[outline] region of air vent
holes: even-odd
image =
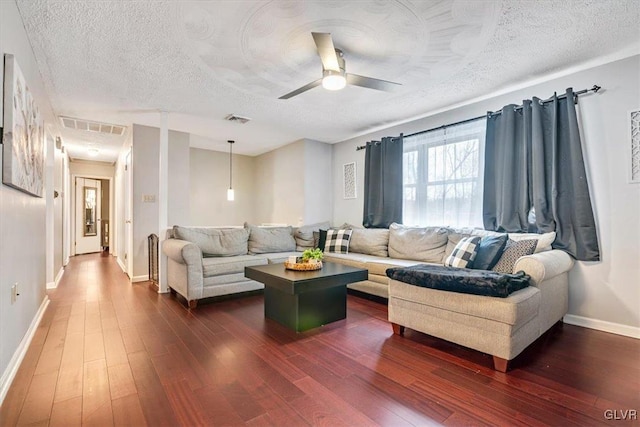
[[[239,116],[234,114],[231,114],[227,116],[224,119],[232,122],[240,123],[241,124],[245,124],[251,120],[250,118],[246,117]]]
[[[60,116],[59,119],[64,128],[73,129],[119,136],[123,135],[127,127],[118,125],[84,120],[80,119]]]

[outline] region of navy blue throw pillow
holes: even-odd
[[[472,269],[491,270],[501,257],[508,240],[508,234],[502,234],[500,235],[486,236],[481,239],[476,256],[473,262]]]
[[[327,230],[324,230],[320,229],[319,232],[318,248],[319,248],[324,252],[325,245],[327,236]]]

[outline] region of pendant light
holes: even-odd
[[[234,196],[234,191],[232,187],[232,148],[235,141],[231,140],[228,140],[229,146],[229,153],[230,151],[229,158],[229,188],[227,191],[227,200],[230,201],[234,201],[235,197]]]

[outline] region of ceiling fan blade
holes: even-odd
[[[312,82],[304,86],[284,95],[278,98],[279,99],[288,99],[292,97],[296,96],[302,93],[318,86],[322,83],[322,79],[318,79],[318,80]]]
[[[317,50],[323,65],[323,69],[328,70],[340,71],[338,60],[332,38],[330,33],[321,33],[311,32],[317,47]]]
[[[402,84],[368,77],[347,73],[346,75],[347,83],[353,85],[384,91],[393,91],[399,88]]]

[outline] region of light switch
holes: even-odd
[[[152,195],[147,194],[143,194],[142,198],[142,202],[145,203],[155,203],[156,199],[155,195],[151,194]]]

